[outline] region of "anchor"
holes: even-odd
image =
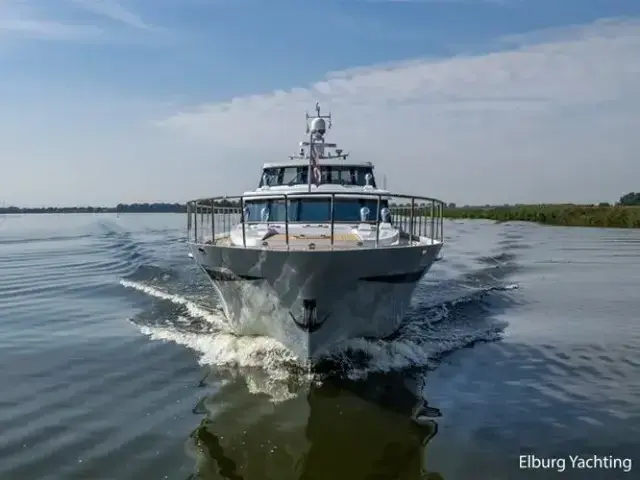
[[[318,320],[316,306],[316,299],[303,299],[303,317],[302,321],[297,319],[290,311],[289,313],[295,324],[302,330],[309,333],[312,333],[318,330],[322,326],[329,316],[329,314],[325,315],[321,320]]]

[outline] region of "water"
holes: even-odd
[[[306,378],[295,370],[291,356],[275,342],[265,338],[238,338],[226,332],[207,281],[186,256],[183,215],[102,215],[5,216],[0,236],[0,479],[393,479],[634,478],[640,468],[640,231],[545,227],[529,224],[496,224],[486,221],[445,222],[444,259],[436,264],[419,289],[406,326],[393,341],[353,341],[335,351],[329,363],[335,370],[330,378]],[[579,470],[571,468],[569,455],[595,455],[635,459],[629,474],[620,469]],[[536,459],[565,459],[565,471],[519,468],[521,454],[534,454]],[[422,404],[421,422],[412,422],[410,413]]]

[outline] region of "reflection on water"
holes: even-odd
[[[376,480],[443,479],[440,474],[429,470],[426,446],[438,431],[439,409],[429,406],[422,396],[421,384],[417,377],[397,374],[372,375],[366,382],[332,378],[308,385],[294,398],[274,405],[268,395],[250,394],[244,381],[229,380],[217,386],[216,399],[207,396],[200,401],[193,412],[205,416],[190,437],[188,451],[196,460],[195,473],[190,479],[293,479],[306,480],[323,479]]]

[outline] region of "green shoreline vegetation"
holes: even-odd
[[[471,206],[458,207],[451,203],[444,210],[444,217],[452,219],[490,219],[498,222],[519,221],[534,222],[547,225],[616,228],[640,228],[640,193],[632,192],[622,196],[617,203],[612,205],[605,202],[594,205],[566,204],[541,204],[535,205]]]
[[[596,205],[558,204],[483,206],[467,206],[459,207],[451,203],[444,210],[444,217],[452,219],[490,219],[498,222],[517,221],[525,221],[558,226],[577,226],[623,228],[640,228],[640,193],[632,192],[622,196],[616,204],[601,203]],[[24,208],[11,206],[7,207],[0,207],[0,214],[48,214],[71,213],[187,213],[186,204],[174,203],[135,203],[133,204],[119,204],[114,207],[95,207],[89,206]],[[216,204],[220,206],[239,206],[235,203],[222,201]]]

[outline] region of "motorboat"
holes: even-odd
[[[350,155],[325,139],[332,124],[331,114],[323,114],[317,103],[315,115],[306,114],[307,138],[299,144],[299,151],[282,161],[264,164],[257,187],[238,196],[222,196],[192,200],[187,203],[187,230],[190,255],[211,280],[230,328],[239,335],[266,335],[282,343],[304,362],[313,362],[327,353],[336,345],[354,338],[385,338],[397,331],[410,304],[414,289],[436,260],[443,245],[443,202],[434,198],[396,194],[377,185],[373,162],[352,161]]]

